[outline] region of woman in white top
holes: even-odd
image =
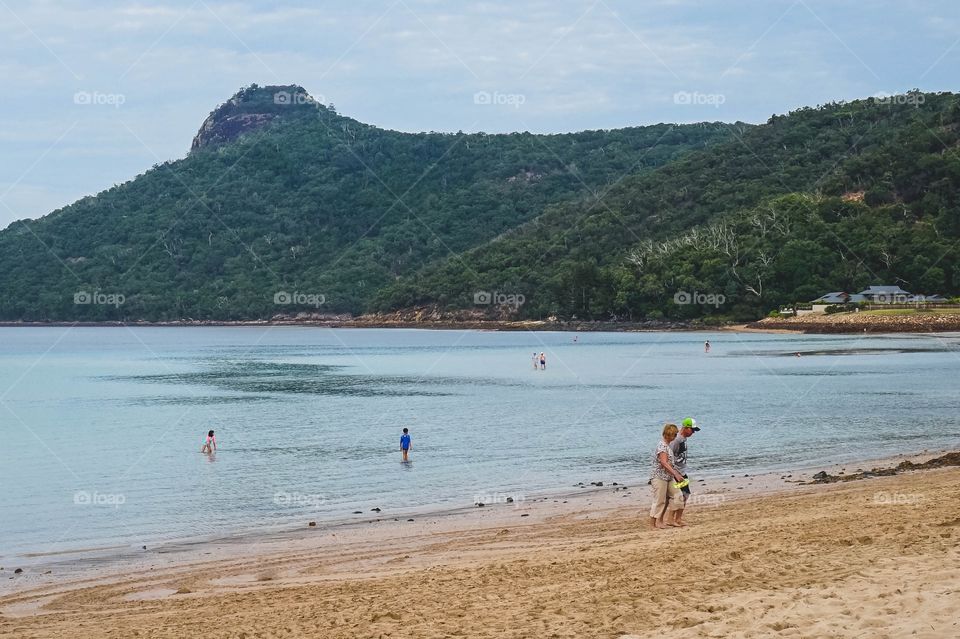
[[[669,444],[677,437],[678,427],[673,424],[668,424],[663,428],[662,438],[658,444],[652,460],[651,481],[653,501],[650,512],[650,525],[652,529],[661,529],[673,524],[664,524],[664,513],[672,513],[666,521],[673,521],[672,512],[683,507],[682,494],[679,488],[675,484],[683,481],[682,475],[675,467],[675,461],[674,454]]]

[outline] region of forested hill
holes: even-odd
[[[202,125],[186,158],[157,165],[137,178],[32,221],[17,221],[0,233],[0,320],[89,320],[255,319],[307,311],[363,313],[388,286],[410,281],[415,294],[379,298],[429,300],[429,290],[417,288],[422,269],[434,275],[450,273],[442,264],[483,246],[565,202],[579,202],[616,185],[625,176],[644,175],[683,156],[748,133],[750,126],[715,123],[652,126],[557,135],[406,133],[383,130],[339,115],[331,105],[317,105],[301,86],[250,86],[213,111]],[[474,279],[442,283],[452,305],[462,305],[461,294]],[[563,268],[565,263],[552,247],[539,269]],[[487,261],[488,270],[511,267]],[[538,309],[550,307],[545,297]]]
[[[807,302],[831,290],[856,292],[872,284],[898,284],[913,293],[955,295],[960,291],[960,262],[957,258],[960,221],[960,104],[957,94],[915,93],[804,108],[740,132],[701,151],[687,154],[656,170],[626,178],[601,199],[586,198],[553,205],[533,221],[445,263],[427,265],[417,276],[397,281],[379,294],[375,305],[383,310],[428,304],[462,308],[473,304],[473,291],[497,291],[502,299],[523,299],[524,303],[508,309],[514,316],[610,319],[674,318],[755,319],[786,303]]]

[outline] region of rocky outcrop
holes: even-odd
[[[879,315],[871,313],[840,313],[828,315],[807,315],[785,318],[768,318],[745,326],[752,329],[801,331],[807,333],[884,333],[907,332],[915,333],[930,332],[947,332],[960,331],[960,313],[947,313],[934,310],[900,315]]]
[[[191,145],[191,152],[210,147],[232,142],[243,135],[263,128],[279,118],[301,117],[312,115],[327,108],[317,102],[299,85],[279,85],[260,87],[255,84],[240,91],[213,111],[202,124]]]
[[[851,474],[832,475],[824,471],[816,473],[810,482],[798,482],[802,484],[814,484],[831,483],[852,481],[882,476],[896,475],[904,471],[924,470],[956,466],[960,466],[960,452],[949,452],[940,457],[934,458],[922,463],[915,463],[908,460],[900,462],[896,467],[877,467],[868,471],[858,470]]]

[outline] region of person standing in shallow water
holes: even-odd
[[[201,449],[201,452],[205,454],[212,454],[216,452],[217,446],[215,437],[214,430],[209,430],[207,436]]]
[[[533,367],[534,371],[538,370],[538,367],[539,359],[537,354],[535,350],[532,357]]]
[[[546,357],[544,352],[541,352],[539,357],[540,367],[541,370],[545,370],[546,366]]]
[[[704,347],[705,351],[705,353],[709,353],[711,348],[710,342],[709,341],[705,341]]]
[[[412,447],[411,441],[411,437],[409,433],[408,428],[403,428],[402,434],[400,440],[400,448],[402,455],[402,461],[405,462],[409,461],[408,456],[409,451]]]

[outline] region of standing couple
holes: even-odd
[[[537,352],[534,351],[532,359],[533,365],[533,370],[546,370],[546,356],[544,352],[540,352],[538,357]]]
[[[687,525],[681,520],[686,502],[690,495],[689,482],[686,474],[687,448],[686,440],[700,430],[693,418],[685,418],[680,428],[673,424],[668,424],[663,428],[662,437],[653,456],[651,481],[653,500],[650,513],[650,525],[652,529],[662,529],[668,527],[682,527]]]

